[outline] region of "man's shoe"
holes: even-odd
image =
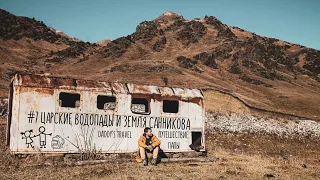
[[[148,165],[148,163],[147,159],[143,159],[142,162],[143,165],[146,166]]]
[[[152,159],[151,161],[151,165],[156,166],[157,164],[157,159]]]

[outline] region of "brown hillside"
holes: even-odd
[[[318,105],[320,98],[319,74],[320,70],[320,51],[272,38],[263,37],[236,27],[229,27],[212,16],[201,19],[187,20],[175,13],[167,12],[152,21],[145,21],[139,24],[133,34],[113,40],[105,46],[81,42],[76,42],[57,34],[53,35],[48,39],[46,34],[40,34],[48,29],[42,23],[38,24],[35,20],[19,17],[0,11],[0,17],[16,19],[5,22],[5,28],[1,28],[0,35],[1,76],[0,83],[0,96],[7,96],[9,77],[17,71],[24,71],[34,73],[50,73],[57,76],[68,76],[78,78],[160,85],[191,87],[219,90],[232,95],[252,107],[316,119],[320,119],[320,109]],[[15,30],[22,36],[18,38],[7,31],[7,27]],[[15,28],[21,28],[21,22],[27,22],[28,26],[19,31]],[[34,37],[28,35],[31,28],[33,33]]]

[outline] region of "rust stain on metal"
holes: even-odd
[[[127,88],[125,84],[119,83],[110,83],[110,85],[112,89],[113,92],[116,93],[123,93],[127,92]]]
[[[54,94],[54,90],[53,89],[45,88],[36,88],[35,91],[39,93],[44,94],[53,95]]]
[[[118,83],[97,81],[89,80],[75,79],[59,77],[55,77],[36,75],[21,75],[17,74],[15,77],[18,85],[25,87],[34,87],[54,89],[79,89],[100,91],[104,92],[105,91],[110,92],[113,94],[122,93],[148,95],[156,100],[171,99],[180,100],[193,103],[200,104],[199,98],[202,99],[204,98],[200,90],[196,89],[179,88],[163,87],[142,85],[130,84]],[[44,89],[38,90],[45,94],[53,94],[53,91]]]
[[[131,84],[127,84],[128,89],[131,94],[159,94],[159,91],[158,91],[156,86],[151,86],[141,85]]]
[[[72,79],[68,79],[56,77],[48,77],[36,75],[16,75],[20,77],[21,77],[21,84],[23,84],[23,86],[30,87],[40,87],[45,88],[43,87],[52,88],[58,88],[62,86],[67,86],[71,87],[74,86]]]
[[[159,90],[163,97],[164,96],[169,96],[169,97],[174,95],[174,93],[172,89],[173,88],[167,87],[159,87]]]
[[[187,102],[189,102],[194,103],[199,105],[203,108],[204,108],[204,104],[203,99],[199,98],[190,98],[192,99],[188,99]]]

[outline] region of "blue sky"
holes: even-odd
[[[112,1],[104,0],[6,0],[0,0],[0,8],[8,11],[16,15],[31,17],[44,21],[48,25],[54,28],[62,30],[68,35],[77,37],[85,41],[93,42],[105,39],[113,39],[130,34],[135,31],[136,26],[141,22],[145,20],[153,20],[165,11],[169,10],[177,13],[183,15],[185,19],[192,19],[198,17],[202,18],[206,15],[210,15],[215,16],[224,23],[230,26],[237,26],[241,28],[255,33],[259,35],[281,39],[286,41],[303,45],[320,50],[320,0],[215,0],[195,0],[191,1],[185,0],[160,0],[156,1],[150,0],[116,0]]]

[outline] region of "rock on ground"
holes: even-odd
[[[276,119],[264,117],[259,117],[248,114],[242,114],[232,113],[230,114],[210,113],[206,112],[206,128],[207,132],[213,132],[215,131],[237,133],[248,132],[246,133],[270,134],[274,134],[283,137],[289,138],[293,137],[304,138],[304,137],[311,138],[320,139],[320,123],[315,121],[306,119],[300,120],[294,120]]]

